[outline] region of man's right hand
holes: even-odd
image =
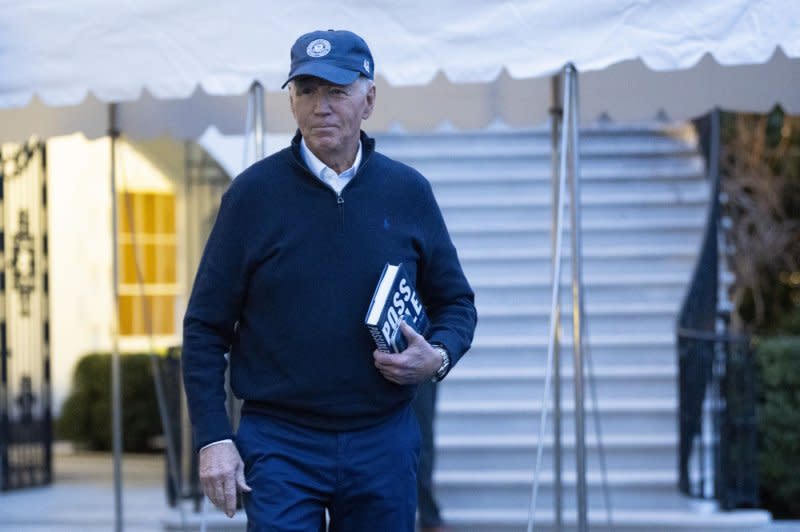
[[[229,517],[233,517],[236,511],[237,491],[250,492],[251,488],[246,484],[244,474],[244,465],[234,443],[230,441],[225,441],[205,447],[199,451],[199,477],[205,493],[215,506],[222,510]]]
[[[408,347],[401,353],[387,353],[376,349],[373,353],[374,365],[386,379],[400,385],[415,384],[432,378],[442,364],[442,357],[426,340],[423,336],[418,333],[405,321],[401,320],[399,326],[408,343]]]

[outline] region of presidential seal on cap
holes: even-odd
[[[354,33],[344,30],[327,30],[308,33],[299,37],[292,47],[291,52],[291,66],[288,78],[283,87],[293,79],[300,76],[312,76],[324,79],[338,85],[347,85],[353,82],[361,75],[373,80],[374,65],[371,53],[365,41]]]

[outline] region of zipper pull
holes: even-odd
[[[337,203],[339,214],[339,228],[340,232],[344,233],[344,210],[343,208],[344,200],[341,193],[337,193]]]

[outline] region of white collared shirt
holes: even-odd
[[[300,152],[305,163],[312,173],[330,186],[339,194],[349,181],[355,174],[360,164],[362,156],[362,147],[360,139],[354,163],[350,168],[339,174],[329,167],[317,157],[313,153],[308,147],[304,138],[301,138]]]

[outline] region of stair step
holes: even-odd
[[[585,301],[584,306],[587,319],[602,316],[607,316],[617,318],[646,315],[660,316],[673,314],[678,310],[673,303],[664,301],[651,303],[635,302],[622,306],[616,303]],[[481,318],[496,318],[503,319],[519,315],[531,318],[550,317],[550,302],[532,303],[516,300],[501,304],[490,305],[486,304],[480,305],[479,309]],[[571,293],[566,295],[561,302],[562,318],[571,317],[572,307]]]
[[[677,205],[655,202],[651,204],[623,203],[615,206],[601,205],[583,205],[581,211],[581,228],[591,227],[595,221],[603,222],[611,212],[615,212],[617,220],[629,220],[634,223],[656,217],[671,221],[688,220],[700,223],[705,220],[705,207],[703,203],[686,203]],[[550,208],[537,206],[521,201],[517,204],[500,205],[493,203],[482,205],[442,205],[442,213],[450,226],[479,220],[492,225],[508,222],[513,223],[521,220],[533,222],[545,222],[549,231],[551,223]],[[564,227],[569,228],[569,212],[565,210]]]
[[[739,510],[727,512],[694,510],[691,506],[691,502],[687,501],[688,510],[658,509],[613,509],[609,525],[606,511],[602,508],[589,509],[587,519],[591,531],[615,532],[764,532],[769,529],[771,519],[768,512],[761,510]],[[459,508],[444,508],[443,515],[447,523],[454,527],[456,532],[519,532],[526,529],[529,516],[527,507],[510,510],[488,509],[476,509],[468,506]],[[555,532],[553,511],[549,508],[536,511],[534,524],[536,532]],[[575,510],[566,508],[563,514],[564,527],[560,532],[573,532],[577,530]]]
[[[651,194],[628,190],[618,190],[591,194],[583,192],[580,196],[580,207],[602,206],[615,208],[626,205],[673,205],[694,204],[705,205],[708,199],[708,192],[704,190],[695,190],[682,194],[677,189],[661,194]],[[445,201],[439,201],[440,207],[444,209],[454,207],[478,207],[493,206],[506,207],[517,206],[549,209],[552,204],[551,198],[534,195],[519,196],[504,194],[478,196],[453,197]],[[568,196],[565,202],[568,206]]]
[[[553,177],[539,172],[535,175],[493,175],[484,179],[455,176],[437,176],[431,182],[437,201],[446,203],[454,198],[493,196],[504,194],[514,197],[533,197],[552,198]],[[682,197],[704,194],[708,196],[709,184],[695,175],[664,176],[645,179],[637,175],[618,174],[598,176],[591,179],[581,176],[580,186],[582,195],[594,196],[615,191],[623,191],[660,196],[675,195]]]
[[[542,397],[526,401],[521,400],[465,401],[441,401],[437,406],[436,432],[440,434],[463,435],[475,434],[475,427],[481,427],[481,433],[495,435],[499,434],[528,435],[538,434],[541,415]],[[635,401],[628,399],[600,399],[598,405],[603,431],[607,434],[633,433],[640,432],[673,433],[676,429],[677,401],[672,398],[641,398]],[[562,403],[562,426],[566,435],[572,434],[574,427],[574,409],[571,397],[565,397]],[[585,397],[585,409],[587,428],[593,422],[594,415],[590,398]],[[547,432],[552,432],[552,404],[548,404]]]
[[[662,334],[618,335],[593,333],[589,322],[590,333],[583,338],[584,349],[588,360],[590,356],[595,368],[614,368],[634,364],[651,365],[676,365],[675,334]],[[533,364],[544,365],[546,360],[548,335],[504,335],[495,337],[485,336],[476,337],[470,350],[452,371],[456,371],[462,366],[474,368],[512,368],[529,366]],[[571,368],[572,338],[569,323],[565,322],[562,336],[561,349],[563,359],[562,366]]]
[[[536,159],[525,155],[514,156],[475,158],[443,158],[427,160],[412,158],[407,158],[402,161],[414,167],[434,185],[451,181],[476,181],[489,180],[494,176],[504,179],[544,181],[552,181],[552,167],[549,157]],[[698,156],[680,156],[672,158],[655,158],[651,157],[615,156],[595,157],[581,161],[580,174],[580,182],[639,178],[666,179],[673,178],[702,180],[705,173],[704,160]]]
[[[596,303],[625,305],[629,301],[636,301],[641,304],[658,301],[664,303],[672,303],[678,308],[683,299],[689,278],[689,272],[649,272],[588,272],[583,275],[584,300]],[[518,275],[490,276],[475,276],[470,279],[470,283],[476,295],[476,302],[480,305],[502,305],[511,302],[525,303],[550,301],[552,293],[549,274],[526,272]],[[562,277],[561,291],[562,302],[568,300],[571,289],[571,282]],[[728,276],[723,273],[721,277],[723,283],[727,281]]]
[[[467,400],[474,398],[475,390],[480,390],[481,398],[487,400],[512,400],[541,401],[544,391],[545,369],[541,367],[493,368],[470,368],[468,362],[455,368],[440,386],[439,393],[440,400],[447,401]],[[649,398],[674,398],[676,394],[676,380],[677,372],[673,365],[650,367],[642,366],[606,368],[599,368],[589,373],[587,366],[585,372],[585,384],[588,395],[593,379],[595,392],[600,399],[611,399],[628,398],[634,400],[644,397]],[[562,369],[562,397],[571,397],[573,393],[573,374],[572,367]],[[552,392],[553,386],[552,380],[549,387]]]
[[[631,333],[631,324],[643,329],[649,326],[648,333],[673,333],[679,305],[672,302],[664,302],[660,301],[651,303],[639,302],[624,306],[616,302],[606,302],[584,301],[585,313],[582,319],[593,334]],[[523,334],[548,335],[551,320],[549,298],[547,303],[536,304],[531,301],[520,298],[502,304],[481,303],[482,286],[479,285],[477,309],[481,328],[481,335],[496,336]],[[572,295],[566,289],[562,297],[560,314],[562,327],[570,330],[572,318]]]
[[[437,448],[436,467],[440,471],[473,469],[478,471],[520,469],[531,469],[535,467],[538,448],[538,436],[473,435],[469,436],[439,436],[436,442]],[[602,451],[608,471],[626,471],[651,468],[666,470],[674,466],[676,461],[677,440],[674,434],[655,434],[641,435],[635,433],[629,434],[604,435]],[[587,427],[586,455],[587,469],[599,470],[601,466],[601,449],[597,444],[593,424]],[[575,447],[573,438],[562,437],[562,471],[574,469],[575,459]],[[552,470],[554,459],[553,437],[549,433],[545,440],[542,456],[542,471]]]
[[[669,246],[673,246],[695,242],[699,242],[702,235],[704,222],[702,217],[681,218],[677,217],[667,217],[660,219],[639,219],[611,218],[584,220],[581,225],[582,244],[587,247],[644,245],[656,242]],[[457,223],[448,223],[449,232],[460,253],[478,250],[484,251],[514,247],[520,249],[550,249],[550,239],[551,229],[549,220],[536,220],[530,221],[523,217],[516,221],[502,220],[486,220],[482,223],[473,220],[463,220]],[[569,225],[565,225],[562,242],[569,243],[570,235]]]
[[[620,245],[597,247],[583,244],[582,255],[584,260],[593,259],[597,261],[619,259],[623,260],[634,259],[650,259],[655,262],[662,260],[671,256],[684,256],[692,259],[696,254],[698,246],[693,243],[665,244],[652,242],[648,244],[629,246]],[[515,247],[499,248],[491,250],[477,250],[473,249],[458,253],[463,264],[473,261],[501,262],[509,260],[538,260],[545,259],[549,261],[551,257],[551,248],[547,246],[540,246],[536,248],[519,248]],[[570,258],[570,252],[569,241],[564,241],[562,255],[565,260]]]
[[[663,283],[656,285],[618,284],[605,284],[601,285],[585,284],[584,291],[585,300],[624,305],[626,301],[635,300],[647,302],[672,301],[677,309],[684,297],[686,288],[681,283]],[[476,301],[478,305],[491,304],[500,304],[510,301],[549,301],[551,294],[551,287],[543,283],[526,285],[474,286],[476,294]],[[562,285],[562,293],[565,300],[569,298],[569,285]],[[637,334],[647,332],[646,330],[637,330],[632,332]]]
[[[437,498],[443,508],[462,507],[511,510],[529,507],[534,476],[532,467],[528,470],[446,471],[435,474]],[[607,471],[608,488],[614,509],[644,509],[654,507],[680,509],[687,509],[686,500],[670,497],[674,493],[677,483],[677,473],[673,470],[658,470],[650,469],[641,471]],[[599,471],[587,471],[587,503],[590,508],[603,509],[604,501],[602,476]],[[536,508],[553,508],[553,476],[551,471],[541,471]],[[566,469],[562,474],[563,502],[565,507],[575,507],[575,473]]]
[[[627,272],[623,275],[612,273],[587,272],[583,277],[585,301],[590,301],[606,304],[630,301],[648,302],[653,301],[672,302],[677,309],[685,291],[685,286],[689,277],[689,272]],[[552,289],[549,274],[526,273],[521,275],[485,276],[474,276],[469,279],[476,296],[477,305],[501,305],[512,301],[523,303],[550,301]],[[570,283],[566,280],[560,285],[564,301],[570,297]],[[670,329],[672,320],[663,325]],[[638,327],[637,331],[646,331]]]
[[[437,133],[421,134],[384,134],[376,136],[381,153],[404,160],[449,157],[502,157],[523,154],[538,157],[551,157],[551,135],[548,127],[523,130]],[[612,153],[617,155],[645,153],[660,157],[676,154],[696,154],[697,137],[688,127],[670,134],[655,130],[626,128],[616,131],[606,127],[593,129],[582,126],[580,130],[580,152],[582,157]]]
[[[672,274],[683,274],[687,279],[693,267],[693,257],[673,256],[664,256],[662,260],[657,261],[650,258],[632,258],[622,259],[610,257],[601,258],[583,258],[581,265],[583,272],[588,275],[609,273],[626,274],[630,272],[660,272]],[[493,275],[521,275],[527,272],[539,272],[549,275],[551,268],[551,258],[542,258],[540,259],[509,259],[503,260],[485,259],[462,260],[462,266],[468,279]],[[569,277],[571,270],[571,260],[568,256],[562,260],[561,266],[563,274]]]
[[[653,245],[652,232],[677,228],[690,229],[703,229],[705,219],[687,219],[683,217],[675,216],[651,217],[635,220],[606,216],[602,218],[583,220],[581,226],[582,232],[590,234],[595,231],[608,230],[618,231],[635,230],[647,230],[651,232],[651,240],[647,243]],[[495,221],[490,223],[477,219],[448,224],[449,233],[467,233],[471,234],[492,233],[510,233],[545,232],[550,235],[552,223],[549,218],[540,220]],[[563,232],[568,235],[571,229],[566,218]],[[544,239],[538,247],[545,245],[549,249],[550,239]],[[626,244],[620,242],[615,245],[621,246]],[[666,242],[667,245],[676,245],[672,242]],[[502,246],[505,248],[514,246]]]
[[[592,333],[599,334],[610,334],[632,332],[670,333],[675,330],[674,320],[674,312],[655,314],[628,315],[623,319],[617,316],[607,314],[603,315],[587,316],[585,321],[591,328]],[[550,328],[550,316],[545,314],[537,315],[516,314],[507,316],[501,316],[481,315],[480,305],[478,311],[479,319],[475,335],[506,335],[523,334],[548,335]],[[565,327],[571,327],[571,315],[564,315],[561,320]],[[481,292],[477,294],[479,301]]]
[[[693,269],[697,247],[684,244],[668,245],[652,245],[646,246],[618,246],[602,248],[584,246],[581,256],[583,271],[587,273],[600,273],[638,271],[660,271],[685,272],[687,276]],[[550,246],[541,245],[536,248],[499,248],[495,250],[479,249],[467,249],[459,253],[461,262],[468,279],[477,276],[516,274],[524,272],[540,272],[549,275],[552,262]],[[562,269],[568,276],[571,265],[571,255],[568,241],[563,244],[562,257]]]
[[[585,286],[616,286],[639,285],[650,285],[659,284],[663,285],[682,284],[687,280],[683,274],[664,275],[642,272],[638,274],[622,276],[611,273],[599,273],[582,276]],[[544,275],[534,272],[513,276],[505,276],[498,278],[493,276],[479,277],[470,280],[471,284],[478,287],[499,287],[511,286],[515,287],[538,286],[550,286],[550,280],[549,275]],[[564,285],[569,285],[565,280]]]

